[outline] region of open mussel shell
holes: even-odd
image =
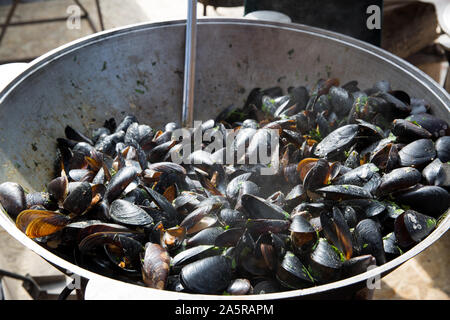
[[[395,191],[406,189],[415,185],[420,182],[422,177],[420,171],[414,168],[407,167],[395,169],[388,173],[382,176],[380,184],[376,192],[380,195],[385,195]]]
[[[170,257],[167,251],[159,245],[154,243],[147,243],[145,246],[145,253],[142,262],[142,272],[144,283],[149,287],[162,290],[166,287],[167,279],[169,274],[170,266]]]
[[[62,229],[70,223],[70,219],[66,216],[56,212],[51,211],[39,210],[24,210],[17,216],[16,221],[16,226],[30,238],[38,238],[50,235]]]
[[[284,286],[288,288],[295,289],[304,288],[310,286],[314,283],[314,281],[307,269],[301,262],[299,258],[289,251],[287,251],[280,264],[277,269],[276,277],[280,283]]]
[[[107,187],[105,195],[105,199],[110,203],[119,197],[129,184],[137,178],[137,172],[136,168],[132,167],[124,167],[118,171],[112,178]]]
[[[333,281],[339,279],[342,265],[342,262],[339,255],[333,247],[328,243],[326,239],[320,238],[310,254],[309,261],[311,269],[310,273],[313,278],[319,280],[319,282],[325,283]]]
[[[163,225],[160,221],[159,223],[154,226],[154,237],[156,237],[159,232],[159,240],[161,245],[166,249],[170,251],[177,249],[181,246],[185,238],[186,234],[186,228],[179,226],[174,227],[164,230]]]
[[[111,218],[114,222],[126,225],[135,226],[144,226],[152,223],[153,221],[152,217],[143,209],[125,200],[117,199],[112,202],[110,206],[109,214]]]
[[[49,193],[53,199],[59,202],[63,202],[66,197],[68,192],[68,185],[69,183],[66,175],[64,174],[60,177],[56,178],[49,182],[48,186],[47,184],[47,189]]]
[[[364,219],[359,222],[354,231],[355,247],[360,254],[370,254],[376,258],[377,265],[381,265],[386,262],[386,258],[383,246],[383,242],[381,234],[379,230],[378,224],[374,221],[370,219]]]
[[[140,259],[140,255],[143,251],[143,247],[141,243],[133,238],[134,234],[133,233],[112,231],[107,231],[103,232],[97,232],[85,237],[77,246],[82,254],[92,256],[99,254],[99,249],[104,250],[105,245],[110,245],[116,247],[118,252],[120,252],[119,259],[116,258],[113,262],[115,265],[120,258],[121,262],[116,265],[122,268],[124,264],[127,269],[138,269],[141,263]]]
[[[25,193],[23,189],[19,184],[12,182],[5,182],[0,185],[0,203],[8,214],[14,219],[18,216],[20,212],[26,209],[27,205]]]
[[[207,228],[215,226],[217,224],[218,220],[217,216],[214,214],[210,215],[208,215],[204,217],[194,225],[188,229],[187,229],[186,233],[189,235],[194,234]]]
[[[337,207],[333,207],[332,212],[326,211],[322,212],[320,216],[321,223],[325,237],[336,247],[345,254],[346,259],[350,259],[353,253],[352,242],[352,238],[350,230],[342,213]]]
[[[331,169],[327,160],[322,159],[318,159],[306,174],[303,179],[303,185],[306,190],[315,190],[323,186],[328,182],[330,175]]]
[[[436,186],[428,186],[416,185],[416,186],[400,192],[393,194],[393,196],[398,203],[409,206],[413,209],[425,214],[429,215],[433,217],[437,217],[444,213],[448,209],[450,205],[450,197],[448,192],[443,188]]]
[[[180,273],[180,279],[183,286],[190,291],[197,293],[209,294],[222,293],[230,284],[232,277],[232,262],[230,258],[223,256],[211,256],[191,263],[183,267]]]
[[[237,278],[239,279],[234,279],[227,288],[226,292],[231,295],[244,295],[253,294],[253,288],[249,280],[247,279]]]
[[[242,196],[241,202],[244,208],[250,218],[255,219],[272,219],[281,220],[289,218],[289,214],[278,206],[273,204],[266,200],[253,195],[246,194]]]
[[[188,230],[194,226],[205,217],[210,214],[213,210],[213,207],[210,205],[203,205],[201,206],[200,206],[185,217],[180,224],[180,226],[184,227]]]
[[[306,248],[311,247],[315,243],[317,236],[316,230],[313,227],[303,216],[296,214],[292,219],[289,229],[291,232],[291,236],[292,244],[295,250],[301,252]]]
[[[436,220],[433,218],[412,210],[407,210],[398,217],[395,221],[395,227],[394,231],[398,244],[402,247],[409,247],[409,246],[419,242],[427,236],[435,229],[436,225]]]
[[[421,167],[421,166],[425,165],[431,161],[436,157],[436,151],[432,139],[420,139],[410,143],[404,147],[399,151],[400,165],[403,166]]]

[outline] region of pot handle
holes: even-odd
[[[28,67],[28,63],[10,63],[6,64],[0,65],[0,91],[4,89],[12,80]]]

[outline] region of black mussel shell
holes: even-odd
[[[257,235],[262,234],[268,232],[276,233],[280,233],[288,230],[290,223],[288,220],[284,219],[285,220],[277,219],[249,219],[246,224],[247,228],[252,235]]]
[[[129,184],[136,179],[137,175],[137,170],[133,167],[124,167],[118,171],[112,178],[107,187],[105,195],[105,199],[110,203],[119,197]]]
[[[425,214],[429,215],[433,217],[438,217],[442,214],[449,208],[450,204],[450,197],[448,192],[443,188],[436,186],[426,186],[418,185],[412,188],[393,194],[394,198],[400,203],[409,206],[413,209]]]
[[[293,247],[301,252],[305,247],[309,247],[316,241],[317,237],[316,231],[313,227],[305,218],[300,215],[295,215],[292,219],[289,229],[291,232],[291,238]]]
[[[450,136],[443,136],[436,140],[435,147],[437,154],[438,158],[443,162],[447,162],[450,161]]]
[[[200,231],[194,235],[186,241],[186,246],[188,247],[192,247],[200,245],[214,245],[218,236],[224,233],[224,229],[220,227],[209,227],[211,228],[206,228]]]
[[[246,220],[246,216],[242,212],[228,208],[226,208],[221,210],[219,215],[221,220],[226,225],[233,227],[238,227],[244,225]]]
[[[340,258],[338,253],[333,248],[325,239],[319,239],[312,252],[310,256],[310,263],[311,271],[310,273],[313,278],[318,280],[323,283],[330,282],[339,279],[342,266],[342,262]]]
[[[126,132],[129,126],[134,123],[139,121],[137,119],[134,115],[128,115],[124,117],[124,119],[119,123],[120,124],[116,127],[115,132],[123,131]]]
[[[358,133],[358,125],[354,124],[343,126],[337,129],[332,132],[321,141],[316,147],[314,153],[317,156],[323,158],[332,159],[344,151],[352,144],[353,144]]]
[[[416,124],[406,120],[402,119],[397,119],[393,121],[394,126],[393,127],[392,132],[395,136],[399,137],[402,142],[411,142],[418,139],[428,139],[432,138],[432,134],[424,128]]]
[[[168,223],[169,224],[164,227],[172,227],[176,225],[177,217],[177,212],[173,206],[164,196],[157,192],[152,189],[145,186],[141,186],[155,203],[164,213],[166,215]]]
[[[397,240],[394,232],[391,232],[391,233],[384,237],[383,238],[383,244],[384,250],[386,254],[386,257],[390,260],[402,254],[401,250],[398,246]]]
[[[299,184],[292,188],[291,190],[285,197],[287,208],[291,209],[295,207],[307,199],[307,196],[304,189],[303,185]]]
[[[196,293],[210,294],[221,293],[228,287],[231,281],[232,273],[231,263],[232,265],[232,260],[224,256],[211,256],[191,263],[183,267],[180,274],[180,278],[181,282],[185,288]]]
[[[361,187],[350,185],[344,184],[346,185],[330,185],[316,190],[316,192],[323,195],[325,199],[334,200],[359,199],[371,199],[372,195],[366,190]]]
[[[5,182],[0,185],[0,203],[8,214],[9,214],[11,218],[15,219],[20,212],[26,209],[27,205],[25,193],[23,189],[19,184],[11,182]]]
[[[320,216],[321,223],[325,237],[345,255],[346,259],[350,259],[353,253],[352,242],[352,238],[350,230],[342,213],[337,207],[333,207],[332,212],[326,211],[322,212]]]
[[[364,219],[359,222],[354,231],[355,243],[357,250],[360,254],[370,254],[376,258],[377,265],[381,265],[386,262],[386,258],[384,250],[383,245],[382,237],[378,227],[377,223],[370,219]]]
[[[395,169],[389,173],[383,175],[381,179],[381,183],[377,189],[377,193],[381,195],[385,195],[392,192],[401,190],[406,189],[415,185],[420,182],[421,178],[421,173],[416,168],[407,167]]]
[[[238,242],[244,231],[244,229],[240,228],[230,228],[217,236],[214,243],[216,247],[235,247]]]
[[[117,199],[111,203],[109,212],[111,219],[117,223],[133,226],[144,226],[152,223],[153,221],[152,217],[143,209],[125,200]]]
[[[430,114],[426,113],[422,113],[418,114],[414,114],[410,116],[405,119],[424,128],[432,134],[434,138],[436,138],[450,134],[449,133],[449,127],[446,121]]]
[[[173,257],[172,264],[173,268],[178,268],[193,262],[210,256],[222,254],[222,251],[212,245],[199,245],[182,251]]]
[[[87,182],[83,182],[78,185],[72,190],[71,189],[63,204],[64,209],[72,213],[77,216],[83,214],[90,206],[93,198],[93,194],[91,185]]]
[[[372,163],[367,163],[352,170],[340,176],[332,182],[334,184],[343,185],[348,184],[362,187],[372,178],[373,174],[379,171],[378,167]]]
[[[47,209],[48,210],[57,210],[58,208],[57,204],[53,201],[50,198],[50,194],[46,192],[32,192],[34,193],[30,193],[26,194],[26,205],[27,209],[29,209],[34,206],[38,205],[43,207]]]
[[[431,185],[449,187],[450,185],[450,163],[443,163],[438,157],[426,167],[423,169],[422,174],[430,186]]]
[[[79,243],[78,247],[82,254],[84,254],[96,256],[98,253],[97,249],[103,249],[105,245],[112,245],[120,249],[124,259],[128,262],[135,268],[139,268],[141,262],[140,259],[140,255],[143,251],[143,247],[141,243],[133,238],[133,234],[126,232],[114,232],[109,231],[105,232],[99,232],[88,235]]]
[[[281,220],[289,218],[289,214],[281,208],[279,206],[275,205],[264,199],[250,194],[246,194],[242,196],[241,202],[244,208],[250,218],[255,219],[276,219]]]
[[[57,201],[63,201],[67,195],[68,191],[68,185],[69,183],[66,175],[64,174],[60,177],[56,178],[49,182],[48,186],[47,184],[47,189],[52,198],[53,199]]]
[[[257,295],[259,294],[263,294],[279,292],[281,288],[280,289],[280,285],[277,281],[270,279],[269,280],[265,280],[261,281],[254,285],[253,293]]]
[[[277,271],[276,276],[279,282],[284,286],[288,288],[295,289],[304,288],[312,285],[314,282],[306,267],[302,263],[298,257],[291,252],[287,251],[282,261],[278,267]]]
[[[169,273],[170,265],[170,257],[167,251],[159,245],[154,243],[147,243],[145,247],[145,253],[142,262],[142,270],[143,280],[146,285],[151,288],[160,289],[160,290],[165,289]]]
[[[400,165],[405,166],[419,167],[428,163],[434,159],[436,155],[436,151],[433,144],[432,140],[428,139],[419,139],[409,144],[404,147],[399,151]]]
[[[350,206],[346,206],[343,208],[343,212],[344,218],[349,228],[353,228],[356,227],[358,220],[356,212],[354,208]]]
[[[249,280],[248,279],[244,279],[238,278],[239,279],[234,279],[230,284],[226,290],[226,292],[232,295],[243,295],[252,294],[253,292],[253,288]]]
[[[304,177],[303,182],[304,189],[313,191],[325,185],[327,182],[330,175],[330,167],[327,161],[323,159],[319,159],[311,168]]]
[[[398,217],[395,221],[395,227],[394,231],[398,244],[402,247],[409,247],[409,246],[419,242],[422,240],[432,232],[436,226],[436,220],[433,218],[412,210],[407,210]]]
[[[371,255],[361,255],[363,256],[354,257],[348,260],[344,261],[342,268],[342,277],[351,277],[362,273],[368,271],[369,267],[371,266],[375,266],[376,264],[376,259]]]

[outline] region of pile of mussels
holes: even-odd
[[[109,119],[89,137],[69,126],[65,130],[66,138],[57,139],[57,177],[48,183],[47,191],[27,193],[18,183],[6,182],[0,185],[0,202],[20,230],[49,250],[82,267],[113,278],[154,288],[193,293],[244,295],[274,292],[309,287],[331,282],[365,272],[370,266],[381,265],[410,249],[432,232],[449,207],[450,165],[450,130],[446,121],[431,115],[426,101],[411,97],[405,92],[392,90],[388,81],[380,81],[367,90],[360,90],[355,80],[340,87],[337,79],[321,80],[309,90],[304,86],[290,88],[285,96],[280,88],[253,89],[242,108],[231,106],[195,130],[218,130],[233,129],[237,136],[234,147],[244,144],[250,149],[268,141],[258,134],[260,127],[279,131],[279,167],[275,175],[260,175],[263,165],[223,164],[223,149],[211,154],[199,149],[190,155],[196,164],[178,164],[171,162],[170,149],[179,147],[181,142],[172,140],[172,132],[178,127],[176,123],[168,123],[163,130],[156,130],[128,114],[117,126],[114,119]],[[206,148],[211,141],[203,141],[202,147]]]

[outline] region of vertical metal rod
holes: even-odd
[[[104,31],[105,29],[103,19],[100,3],[100,0],[96,0],[95,2],[96,4],[98,16],[101,30]]]
[[[192,127],[194,118],[194,97],[195,75],[196,49],[197,17],[197,0],[188,0],[188,16],[186,30],[186,38],[185,61],[183,97],[182,122],[182,127]]]

